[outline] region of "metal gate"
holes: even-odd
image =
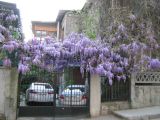
[[[110,84],[109,86],[109,80],[107,78],[103,77],[102,76],[101,83],[101,91],[102,89],[101,98],[102,102],[118,101],[129,101],[130,99],[130,80],[127,76],[127,80],[125,81],[121,80],[119,81],[116,79],[114,79],[112,87]]]
[[[89,91],[90,77],[88,73],[87,73],[82,77],[79,67],[71,67],[66,69],[62,72],[56,72],[50,73],[35,66],[33,66],[33,68],[30,72],[25,75],[20,74],[19,77],[19,81],[18,102],[18,117],[29,117],[44,116],[51,117],[58,116],[83,115],[81,114],[88,116],[89,114]]]

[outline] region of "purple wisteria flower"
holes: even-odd
[[[118,54],[112,54],[113,61],[115,62],[119,62],[121,60],[121,56]]]
[[[131,52],[131,54],[135,54],[139,51],[141,47],[136,43],[138,42],[133,42],[133,43],[129,45],[129,48]]]
[[[112,67],[112,63],[108,62],[107,62],[103,64],[104,69],[108,71],[111,71]]]
[[[26,74],[29,70],[30,72],[29,65],[27,64],[22,64],[22,63],[21,61],[18,65],[18,69],[19,73]]]
[[[128,17],[133,21],[137,20],[136,19],[136,16],[132,14]]]
[[[107,71],[106,74],[106,76],[109,78],[107,79],[111,79],[115,76],[114,75],[111,71]]]
[[[12,53],[13,52],[15,48],[13,44],[4,44],[2,48],[5,50],[6,50],[10,53]]]
[[[34,65],[40,65],[41,63],[40,59],[38,57],[34,57],[36,58],[32,61]]]
[[[7,67],[11,67],[11,60],[7,58],[6,57],[3,61],[3,66]]]
[[[125,32],[126,31],[126,27],[122,24],[121,23],[118,27],[118,30],[121,32]]]
[[[102,65],[99,65],[96,69],[96,73],[98,73],[100,75],[105,76],[106,75],[106,71]]]
[[[103,48],[101,50],[103,55],[107,57],[110,56],[110,51],[108,47]]]
[[[18,18],[18,16],[14,14],[10,15],[6,17],[6,21],[16,21]]]
[[[21,57],[22,61],[28,61],[28,63],[31,59],[31,57],[27,57],[25,56],[23,57],[24,56]]]
[[[146,61],[151,61],[151,57],[147,56],[148,55],[143,55],[143,58],[142,59]]]
[[[128,51],[128,46],[126,44],[122,44],[121,46],[120,44],[120,50],[122,50],[122,51],[127,53]]]
[[[2,46],[3,49],[9,51],[7,52],[11,53],[19,47],[19,44],[15,41],[11,40],[13,41],[9,41]]]
[[[124,75],[120,78],[125,82],[126,80],[126,76]]]
[[[4,42],[5,41],[5,37],[0,33],[0,42]]]
[[[121,76],[116,76],[116,78],[119,82],[121,80]]]
[[[123,65],[125,67],[127,67],[129,64],[129,62],[127,58],[124,58],[122,66]]]
[[[159,59],[151,59],[149,63],[149,67],[154,70],[155,69],[160,69],[160,63]]]
[[[6,29],[4,26],[0,25],[0,33],[7,30]]]
[[[119,67],[114,67],[113,70],[115,73],[123,73],[123,68]]]
[[[23,45],[22,48],[24,51],[30,52],[31,48],[31,46],[27,43]]]
[[[113,84],[113,80],[111,79],[109,79],[109,85],[112,86]]]
[[[116,37],[115,37],[111,38],[111,40],[112,44],[116,44],[118,40]]]

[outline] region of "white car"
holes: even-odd
[[[60,94],[59,99],[60,106],[61,105],[77,105],[75,106],[80,105],[78,106],[86,105],[87,101],[87,97],[85,93],[85,86],[83,85],[70,85],[68,86],[67,86],[65,90],[62,90],[64,91]]]
[[[31,102],[52,102],[53,104],[54,96],[54,90],[50,84],[48,83],[42,83],[34,82],[36,83],[32,83],[28,89],[26,91],[26,102],[27,104]]]

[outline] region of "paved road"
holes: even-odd
[[[123,120],[112,115],[108,115],[106,116],[102,116],[95,118],[89,118],[75,117],[66,117],[60,118],[62,117],[52,118],[41,118],[43,117],[32,118],[28,117],[18,118],[18,120]]]

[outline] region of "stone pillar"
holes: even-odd
[[[0,87],[1,87],[0,94],[1,98],[0,96],[0,113],[4,114],[6,118],[6,120],[16,120],[17,108],[17,101],[18,85],[18,73],[16,68],[9,69],[3,68],[1,68],[0,71],[0,82],[1,86]]]
[[[96,74],[97,75],[91,75],[90,86],[90,113],[91,117],[96,117],[100,115],[101,107],[101,80],[100,76]]]
[[[136,104],[135,99],[136,101],[135,96],[135,81],[136,77],[135,79],[136,73],[133,72],[131,75],[131,94],[130,92],[131,96],[131,106],[133,109],[136,105],[135,106],[135,102]]]
[[[60,36],[60,22],[58,20],[57,27],[57,39],[59,42]]]
[[[3,120],[2,117],[3,115],[4,117],[5,111],[5,107],[4,109],[5,105],[4,107],[5,101],[5,94],[4,96],[5,88],[5,80],[8,79],[9,79],[9,70],[2,68],[0,68],[0,90],[1,88],[0,93],[0,120],[2,119]]]

